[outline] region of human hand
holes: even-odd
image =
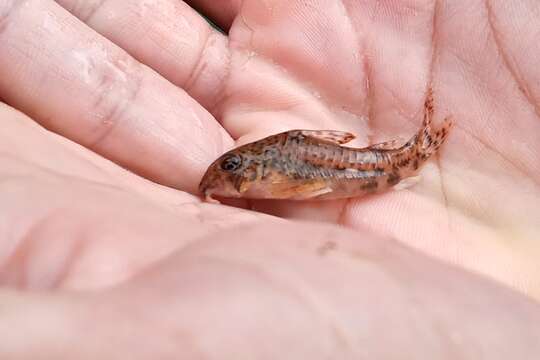
[[[507,155],[520,149],[504,147],[506,117],[499,118],[498,130],[483,129],[480,120],[490,120],[464,87],[444,89],[453,81],[452,68],[442,66],[441,53],[433,63],[433,79],[439,111],[451,111],[457,126],[438,163],[451,180],[445,191],[450,211],[439,198],[436,165],[423,169],[424,182],[413,190],[343,203],[300,204],[256,203],[255,208],[288,217],[338,221],[353,228],[357,233],[298,223],[275,227],[276,219],[232,208],[207,205],[187,193],[169,190],[130,175],[82,148],[34,127],[25,119],[4,108],[3,150],[5,234],[3,283],[28,290],[57,289],[46,297],[32,292],[3,294],[6,303],[15,298],[13,317],[34,308],[36,317],[56,308],[55,341],[78,335],[87,321],[76,316],[73,329],[64,323],[71,313],[98,319],[92,334],[103,333],[110,323],[118,341],[130,349],[134,334],[117,330],[137,327],[146,340],[159,327],[157,348],[174,339],[189,348],[209,354],[225,347],[224,328],[245,336],[244,345],[266,352],[246,318],[249,308],[255,322],[271,324],[275,317],[272,308],[285,320],[279,328],[297,330],[283,335],[286,340],[302,345],[308,329],[317,329],[313,350],[319,356],[336,348],[353,357],[359,348],[342,349],[338,342],[320,343],[334,324],[347,343],[356,343],[359,328],[373,336],[380,334],[374,325],[397,320],[395,340],[421,352],[427,348],[417,341],[430,326],[411,333],[405,314],[419,297],[416,309],[444,307],[442,340],[452,331],[483,333],[479,330],[511,304],[515,311],[507,320],[534,335],[537,308],[516,296],[469,275],[456,272],[376,236],[377,231],[457,263],[482,272],[535,296],[539,279],[531,261],[535,253],[528,240],[534,235],[534,213],[538,192],[526,187],[529,178],[518,174],[486,148],[477,162],[471,150],[483,141]],[[193,193],[207,163],[234,144],[228,133],[241,143],[291,127],[334,128],[365,134],[362,116],[369,114],[374,141],[413,133],[430,70],[412,67],[425,72],[423,80],[403,62],[384,59],[396,68],[375,66],[389,40],[400,33],[388,19],[371,20],[390,33],[384,42],[377,31],[373,50],[354,51],[331,12],[320,14],[320,6],[302,8],[293,22],[283,6],[268,24],[259,24],[266,8],[245,3],[231,31],[231,46],[186,7],[168,2],[138,4],[111,1],[91,12],[70,1],[58,1],[110,40],[98,36],[50,1],[8,4],[0,36],[0,96],[43,125],[155,181]],[[317,48],[326,43],[332,52],[280,47],[291,41],[278,33],[279,28],[302,35],[300,18],[313,19],[304,26],[334,18],[332,31],[311,31],[292,44]],[[510,105],[519,99],[496,88],[500,97],[490,97],[490,87],[473,71],[466,82],[474,89],[480,85],[482,101]],[[485,195],[484,188],[501,186],[511,180],[507,205],[516,211],[509,214],[495,197]],[[535,147],[532,118],[521,117],[518,125],[529,151]],[[508,343],[530,351],[529,338],[514,339],[502,328],[491,340],[481,336],[475,342],[495,341],[499,335]],[[440,319],[432,313],[423,313],[418,321],[425,325]],[[517,233],[511,244],[498,242],[509,230]],[[448,215],[451,221],[448,231],[434,230]],[[370,89],[366,92],[363,69],[370,70]],[[61,290],[94,290],[74,297]],[[363,327],[367,308],[373,316],[372,325]],[[261,38],[241,41],[248,29]],[[282,338],[268,336],[268,344],[283,344]],[[466,137],[466,130],[474,129],[476,144]],[[384,351],[385,345],[374,343],[371,352]],[[469,71],[489,68],[481,61]],[[524,156],[534,170],[537,158]],[[85,350],[74,340],[72,352]],[[466,48],[451,58],[463,60]],[[489,171],[501,172],[502,178],[492,178]],[[497,220],[500,227],[493,231],[489,222]],[[400,21],[420,18],[400,14]],[[139,63],[121,51],[114,43],[128,51]],[[437,282],[455,284],[440,290]],[[205,108],[222,122],[225,132]],[[402,276],[398,282],[384,271]],[[165,80],[186,88],[186,94]],[[475,201],[462,200],[470,194],[477,196]],[[464,174],[471,176],[468,184],[462,184]],[[533,81],[526,92],[535,95]],[[463,331],[464,317],[472,325]],[[487,306],[473,321],[470,316]],[[387,312],[396,307],[396,319]],[[340,62],[351,57],[349,67]],[[160,75],[139,64],[153,67]],[[377,304],[386,297],[390,303]]]

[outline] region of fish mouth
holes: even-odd
[[[200,194],[205,195],[206,197],[206,193],[208,192],[209,187],[206,183],[204,177],[199,184],[198,189]]]
[[[215,190],[207,183],[202,181],[199,186],[199,191],[202,196],[204,201],[211,203],[218,203],[220,202],[213,198],[214,193],[215,194],[213,190]]]
[[[206,195],[206,194],[215,184],[217,180],[216,176],[213,172],[211,167],[209,167],[203,176],[199,184],[198,188],[199,192]]]

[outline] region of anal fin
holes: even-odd
[[[399,138],[400,139],[396,139],[371,145],[367,147],[368,149],[381,150],[390,150],[398,148],[400,144],[404,143],[403,139]]]

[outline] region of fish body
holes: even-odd
[[[292,130],[269,136],[263,139],[236,148],[226,153],[211,164],[204,175],[199,187],[207,201],[215,201],[212,196],[255,199],[319,200],[358,197],[368,194],[384,191],[397,185],[405,179],[413,177],[417,174],[422,164],[435,154],[448,136],[453,121],[447,118],[439,129],[432,128],[431,122],[433,115],[433,98],[430,90],[424,105],[424,118],[421,129],[405,144],[399,145],[395,140],[373,145],[363,148],[355,148],[342,146],[356,137],[351,133],[332,130]]]

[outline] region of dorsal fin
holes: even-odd
[[[342,145],[340,144],[345,144],[349,142],[356,137],[352,133],[348,132],[333,130],[301,130],[301,133],[305,136],[315,138],[320,140],[332,142],[332,143]]]

